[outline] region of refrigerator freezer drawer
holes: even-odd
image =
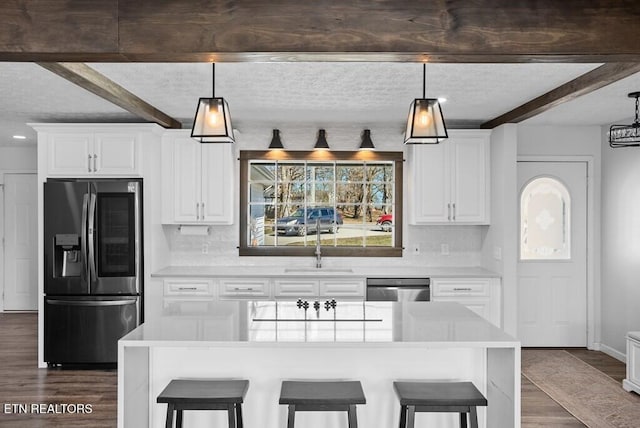
[[[72,364],[117,363],[117,341],[123,336],[139,325],[139,297],[134,296],[92,299],[61,296],[59,297],[45,297],[45,326],[44,357],[45,361],[51,364]]]

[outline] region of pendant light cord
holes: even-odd
[[[423,63],[423,99],[426,99],[426,63]],[[637,101],[637,98],[636,99]]]
[[[213,62],[212,65],[212,98],[215,98],[215,62]]]

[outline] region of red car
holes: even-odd
[[[392,230],[393,216],[392,214],[383,214],[377,219],[376,223],[379,227],[380,225],[381,230],[385,232],[389,232]]]

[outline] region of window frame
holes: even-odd
[[[404,152],[368,151],[292,151],[274,150],[266,151],[242,150],[239,154],[240,166],[239,170],[240,190],[239,252],[239,256],[292,256],[311,257],[315,256],[315,246],[301,247],[286,246],[274,247],[252,247],[247,245],[247,233],[249,165],[249,161],[283,161],[287,160],[312,161],[354,161],[359,162],[392,161],[394,165],[395,176],[393,209],[394,219],[394,228],[393,247],[364,247],[342,246],[336,247],[322,246],[322,255],[329,257],[402,257],[403,247],[402,243],[403,229],[403,168]]]

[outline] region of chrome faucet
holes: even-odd
[[[316,268],[319,268],[318,269],[322,267],[321,252],[320,233],[320,221],[319,217],[316,221],[316,248],[315,252],[316,258]]]

